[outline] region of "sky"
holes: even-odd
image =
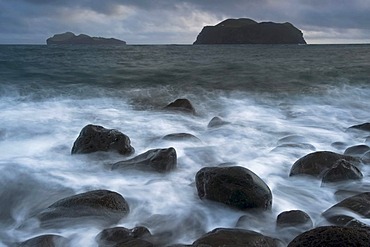
[[[112,37],[123,40],[130,44],[191,44],[195,41],[198,34],[205,25],[215,25],[223,20],[230,18],[250,18],[259,22],[266,21],[271,21],[280,23],[289,22],[301,30],[307,43],[312,44],[363,43],[370,43],[370,0],[227,0],[221,1],[213,0],[71,0],[0,0],[0,44],[45,44],[47,38],[55,34],[70,31],[76,34],[84,33],[91,36]]]

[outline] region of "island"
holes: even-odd
[[[260,23],[248,18],[241,18],[237,19],[227,19],[214,26],[205,26],[199,34],[196,40],[193,44],[266,44],[307,44],[303,37],[303,33],[289,22],[282,23],[266,22],[260,22]]]
[[[93,37],[87,36],[89,35],[83,34],[75,35],[74,33],[70,32],[60,34],[56,34],[52,37],[48,38],[46,41],[47,45],[126,45],[125,41],[113,38]]]

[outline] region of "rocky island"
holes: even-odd
[[[238,19],[227,19],[214,26],[205,26],[199,34],[196,40],[193,44],[307,44],[303,37],[303,33],[289,22],[282,23],[266,22],[261,22],[259,23],[251,19],[245,18]]]
[[[81,34],[77,35],[71,32],[67,32],[60,34],[56,34],[52,37],[48,38],[46,41],[47,45],[125,45],[126,43],[127,42],[118,39],[112,38],[95,37],[91,37],[85,34]]]

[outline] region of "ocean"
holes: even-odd
[[[195,184],[195,174],[203,167],[230,164],[245,167],[257,174],[271,189],[273,198],[271,210],[263,214],[263,218],[252,220],[243,228],[288,241],[297,233],[279,232],[276,228],[276,218],[281,212],[296,209],[302,210],[310,216],[315,226],[328,224],[320,214],[341,199],[336,193],[338,187],[322,186],[320,180],[307,177],[289,177],[289,170],[297,159],[316,151],[328,151],[343,153],[349,146],[368,144],[370,133],[354,133],[347,130],[350,126],[370,122],[370,45],[162,45],[84,46],[0,45],[0,246],[6,246],[45,234],[56,234],[70,239],[73,246],[98,246],[94,237],[104,229],[95,225],[69,225],[56,229],[45,229],[33,218],[39,212],[58,200],[75,194],[98,189],[105,189],[117,192],[125,198],[130,206],[130,213],[116,225],[125,227],[146,226],[153,235],[167,236],[169,244],[190,244],[203,234],[217,227],[234,228],[240,217],[248,213],[218,203],[199,199]],[[136,170],[124,172],[106,169],[107,165],[129,158],[113,153],[71,155],[71,149],[82,128],[88,124],[94,124],[118,130],[127,135],[136,151],[133,157],[150,149],[174,147],[177,153],[177,169],[166,174]],[[196,110],[195,115],[167,111],[162,108],[177,98],[189,99]],[[360,168],[364,176],[361,182],[348,182],[345,190],[370,191],[370,167],[366,165]],[[200,140],[163,140],[164,136],[174,133],[190,133]],[[207,128],[208,123],[216,115],[229,123],[216,128]],[[369,225],[370,219],[359,219]]]

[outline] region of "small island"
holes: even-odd
[[[46,41],[47,45],[126,45],[125,41],[113,38],[91,37],[85,34],[75,35],[74,33],[70,32],[60,34],[56,34],[52,37],[48,38]]]
[[[303,37],[303,33],[289,22],[282,23],[266,22],[261,22],[259,23],[251,19],[245,18],[238,19],[227,19],[214,26],[205,26],[199,34],[196,40],[193,44],[307,44]]]

